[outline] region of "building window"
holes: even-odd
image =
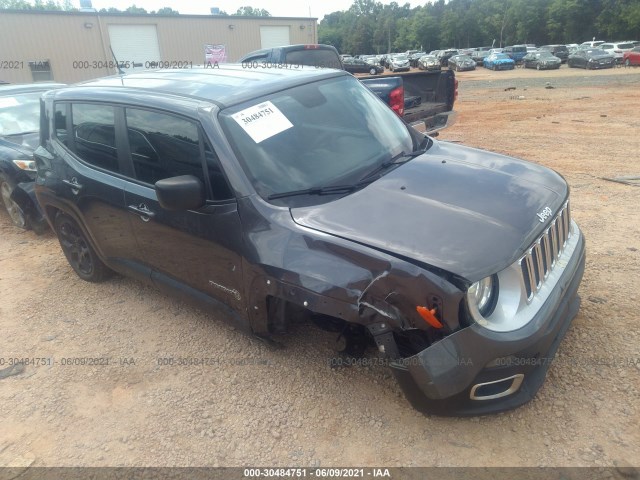
[[[44,60],[42,61],[30,61],[29,65],[32,75],[33,81],[36,82],[52,81],[53,77],[49,60]]]

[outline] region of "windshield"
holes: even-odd
[[[39,99],[43,92],[34,92],[36,93],[21,94],[10,96],[0,97],[0,136],[15,135],[39,131],[40,115],[40,104]]]
[[[536,55],[538,55],[538,58],[546,59],[550,59],[557,58],[552,53],[548,52],[542,52]]]
[[[408,60],[408,57],[405,55],[397,55],[399,56],[394,57],[394,61],[403,62]]]
[[[510,57],[506,54],[501,53],[497,53],[495,54],[494,55],[495,59],[510,59]]]
[[[298,190],[356,182],[394,156],[413,151],[414,142],[407,127],[388,106],[352,76],[340,77],[299,86],[223,110],[220,114],[220,120],[245,172],[260,195],[266,198],[270,195]]]

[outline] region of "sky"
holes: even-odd
[[[319,0],[298,2],[271,0],[209,0],[205,2],[201,0],[92,0],[92,6],[98,10],[105,8],[113,7],[123,10],[134,4],[149,11],[156,10],[163,7],[170,7],[184,14],[210,15],[210,7],[217,7],[230,14],[235,13],[239,7],[250,6],[259,9],[264,8],[273,16],[294,17],[316,17],[320,20],[327,14],[335,11],[346,10],[352,5],[353,0]],[[423,5],[425,1],[413,1],[408,2],[413,6]],[[382,0],[382,3],[390,3],[390,0]],[[401,0],[396,3],[403,4],[406,2]],[[74,5],[78,2],[74,1]]]

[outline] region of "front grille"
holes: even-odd
[[[540,237],[536,240],[519,262],[521,267],[522,277],[527,297],[527,303],[530,303],[545,281],[555,266],[558,259],[561,255],[571,234],[570,229],[570,210],[568,201],[563,207]]]

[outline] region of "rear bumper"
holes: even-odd
[[[581,234],[577,247],[553,293],[529,324],[517,331],[501,333],[491,332],[477,325],[472,325],[451,335],[414,356],[391,364],[392,371],[412,406],[423,413],[454,416],[478,415],[494,413],[515,408],[531,400],[543,383],[558,348],[579,308],[580,302],[577,292],[584,271],[585,261],[584,239]],[[487,366],[493,360],[493,366]]]
[[[427,118],[418,120],[410,123],[410,125],[421,133],[432,134],[448,127],[455,123],[457,116],[456,112],[452,111],[436,114]]]

